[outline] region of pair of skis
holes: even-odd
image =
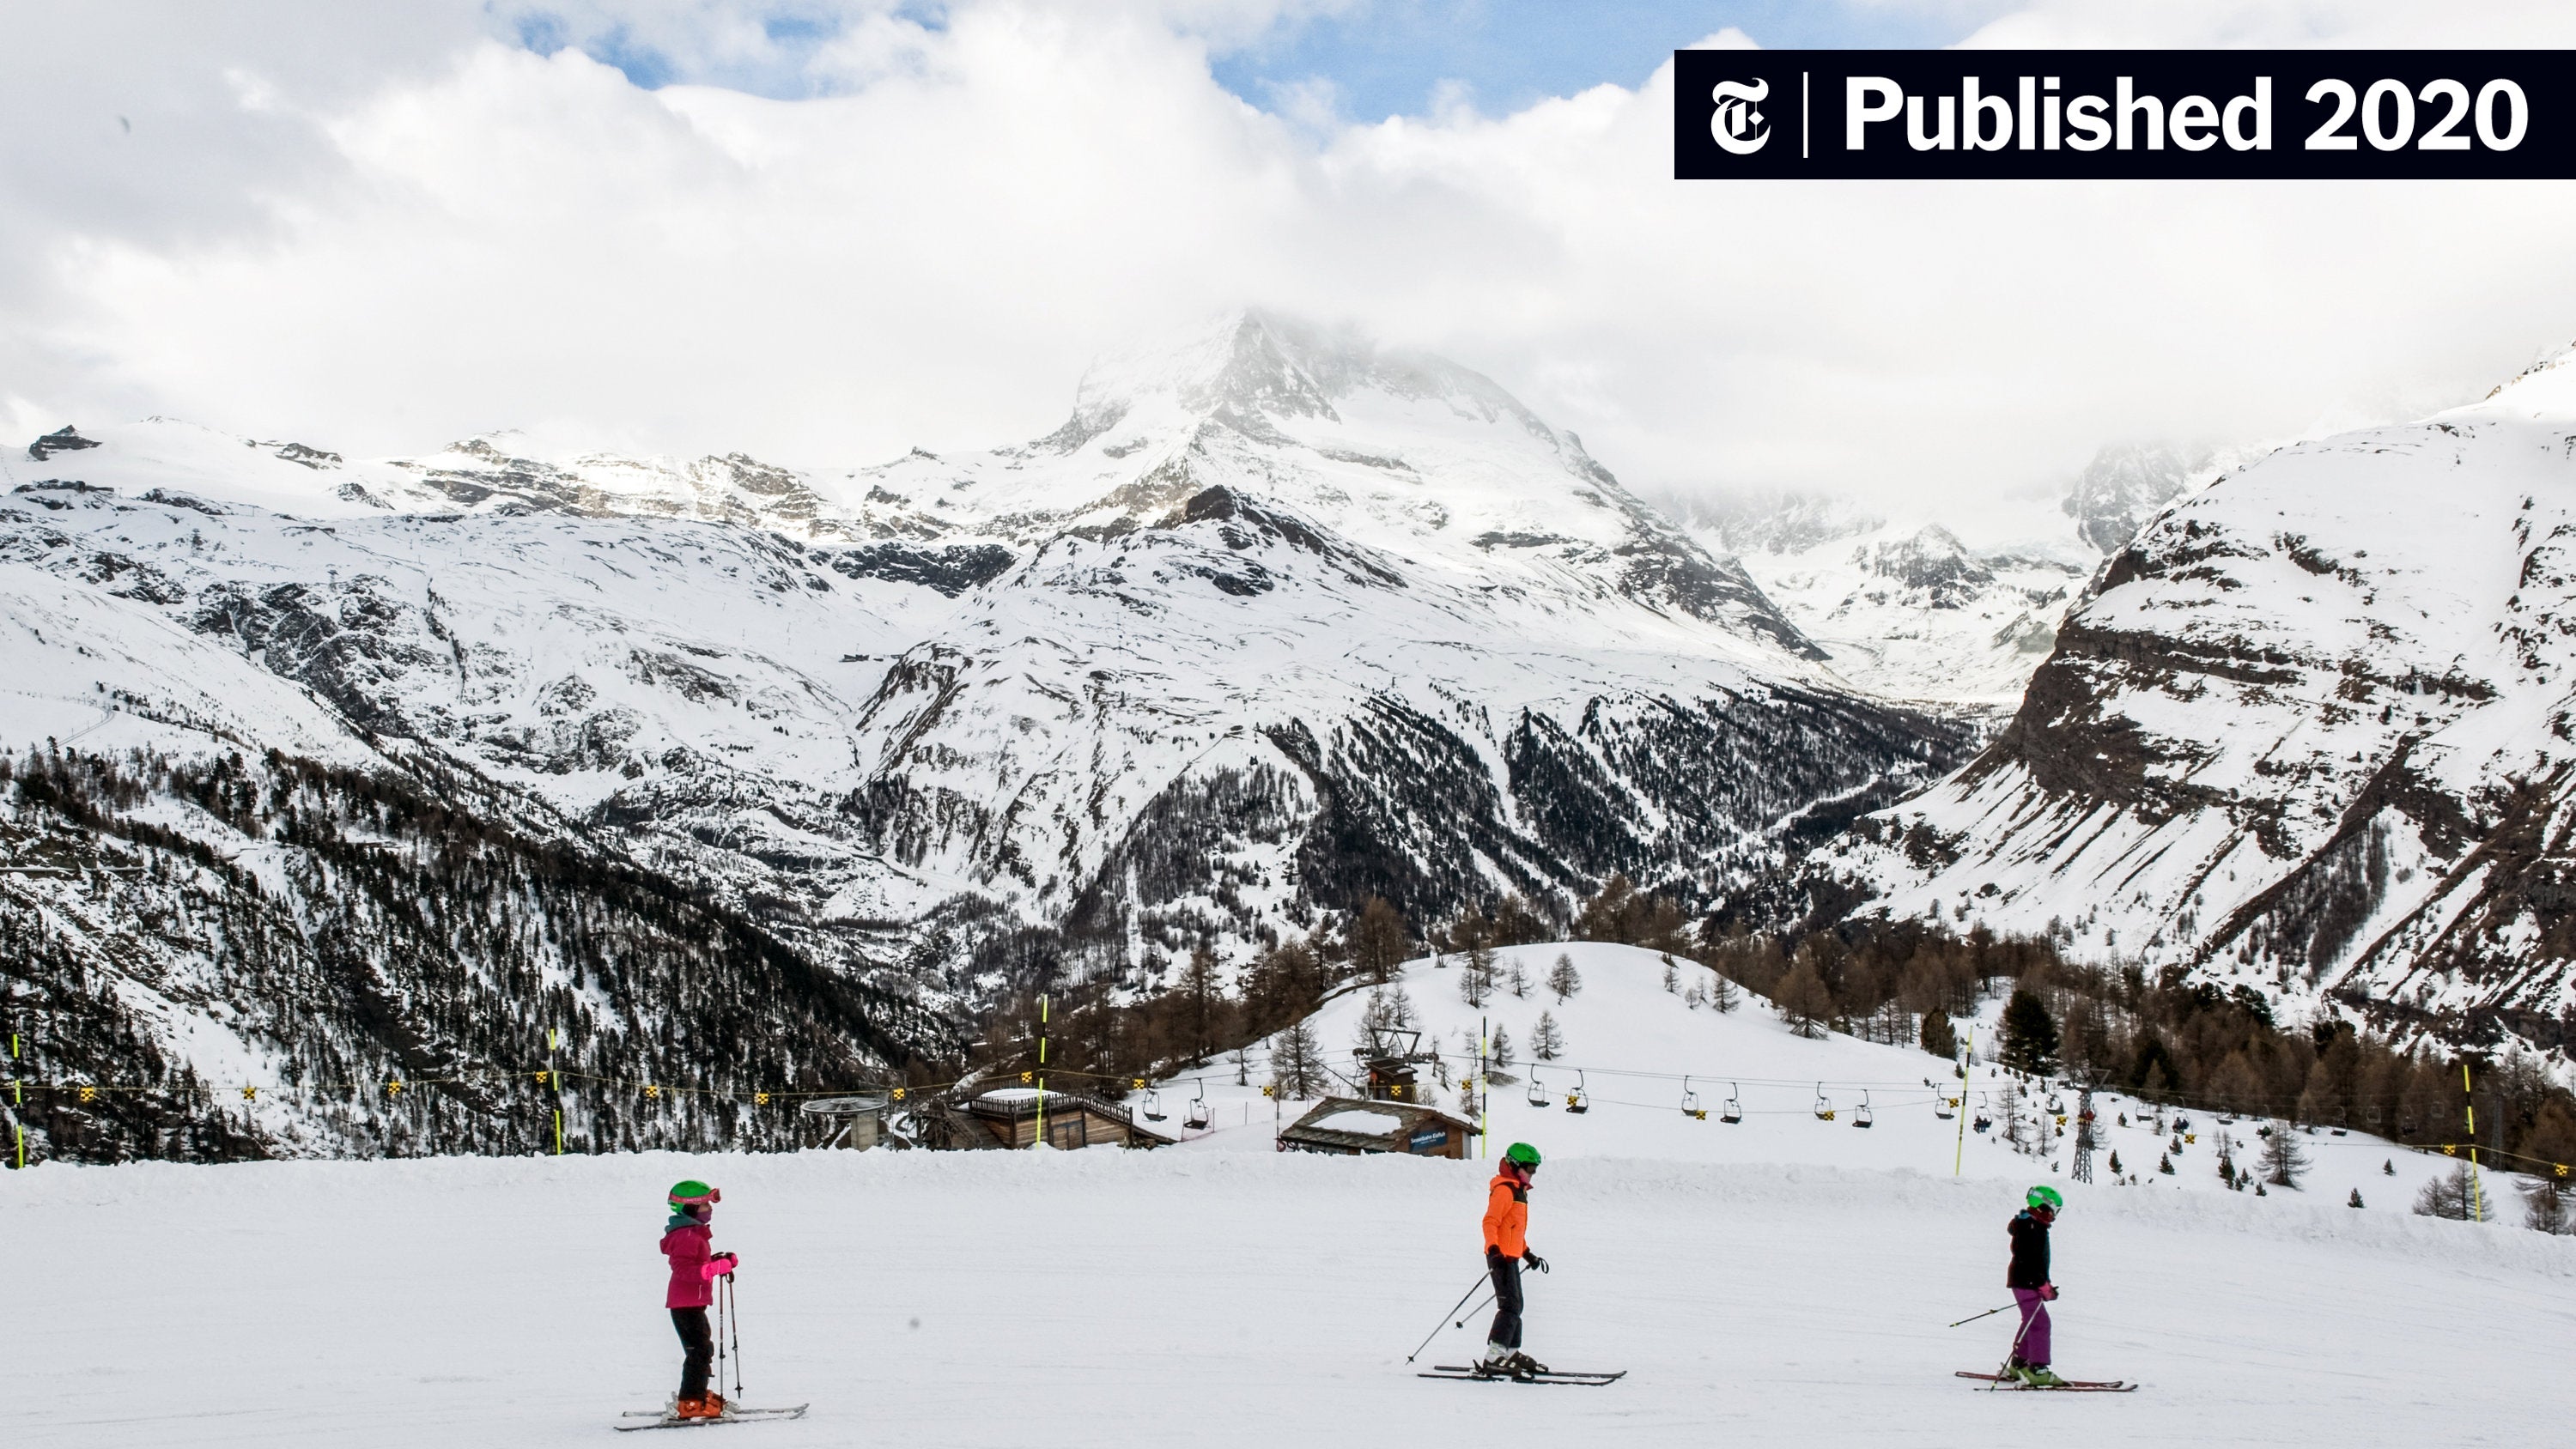
[[[2085,1381],[2072,1380],[2051,1386],[2038,1386],[2021,1383],[2010,1375],[1968,1371],[1956,1371],[1956,1377],[1984,1382],[2011,1391],[2072,1392],[2134,1392],[2140,1385],[2118,1380]]]
[[[775,1408],[744,1408],[728,1404],[718,1416],[703,1418],[681,1418],[671,1409],[656,1411],[627,1411],[622,1417],[631,1420],[650,1420],[646,1422],[619,1423],[613,1427],[622,1433],[650,1429],[681,1428],[804,1418],[809,1404]]]
[[[1485,1370],[1472,1365],[1435,1365],[1433,1370],[1418,1373],[1423,1378],[1545,1385],[1603,1386],[1622,1378],[1627,1371],[1568,1371],[1546,1370],[1520,1374]]]

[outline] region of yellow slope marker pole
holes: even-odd
[[[2483,1223],[2482,1182],[2478,1171],[2479,1161],[2475,1134],[2473,1084],[2469,1063],[2464,1059],[2462,1064],[2464,1087],[2464,1102],[2465,1118],[2468,1131],[2472,1178],[2473,1201],[2477,1221]]]
[[[1042,993],[1040,1000],[1041,1014],[1041,1030],[1039,1035],[1035,1132],[1033,1147],[1043,1145],[1045,1141],[1045,1069],[1047,1062],[1047,1037],[1049,1018],[1049,998]]]
[[[11,1041],[13,1112],[23,1106],[22,1084],[17,1074],[17,1066],[20,1056],[20,1035],[13,1032]],[[12,1121],[15,1138],[15,1167],[22,1171],[25,1166],[25,1130],[22,1121]]]
[[[548,1072],[551,1090],[554,1095],[553,1122],[554,1126],[554,1155],[563,1155],[563,1117],[560,1094],[560,1075],[553,1057],[559,1043],[559,1031],[549,1028],[549,1065]]]
[[[1973,1025],[1971,1025],[1962,1048],[1960,1068],[1960,1088],[1957,1110],[1958,1117],[1957,1144],[1954,1150],[1954,1177],[1963,1174],[1964,1138],[1967,1127],[1967,1116],[1965,1102],[1973,1059]]]

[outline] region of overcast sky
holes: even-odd
[[[1492,374],[1642,490],[1814,487],[1965,514],[2056,486],[2106,439],[2270,439],[2465,401],[2576,335],[2576,184],[1731,184],[1670,181],[1670,50],[1677,45],[2576,45],[2576,7],[2561,3],[1986,3],[1892,0],[1573,6],[1529,0],[1094,0],[1091,4],[441,0],[299,3],[0,0],[0,442],[156,413],[362,455],[412,451],[506,425],[658,452],[740,451],[809,466],[1020,441],[1055,427],[1090,354],[1240,304],[1353,323]]]

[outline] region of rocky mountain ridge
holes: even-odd
[[[1941,775],[1974,741],[1966,726],[1853,691],[1747,575],[1634,498],[1574,440],[1465,368],[1257,314],[1237,314],[1177,343],[1109,359],[1085,380],[1069,423],[1044,439],[982,453],[801,473],[736,455],[679,462],[561,451],[498,434],[411,459],[367,460],[157,420],[30,449],[0,507],[0,598],[28,686],[0,702],[13,747],[163,782],[239,754],[265,800],[283,771],[446,772],[479,785],[514,832],[743,923],[808,990],[842,991],[871,1034],[803,1022],[797,1070],[891,1070],[909,1053],[940,1053],[994,994],[1072,980],[1150,991],[1172,959],[1204,944],[1233,964],[1278,934],[1326,925],[1375,894],[1424,924],[1506,891],[1561,898],[1616,871],[1702,890]],[[210,854],[274,850],[288,809],[226,824],[186,790],[160,783],[111,791],[128,845]],[[310,1028],[391,1062],[465,991],[410,956],[376,1006]],[[174,1073],[227,1007],[211,989],[92,1025],[95,1040],[142,1032]],[[150,930],[92,934],[46,957],[61,972],[204,974],[187,949],[114,963]],[[308,1048],[284,1007],[222,1038],[228,1059],[275,1065]],[[71,876],[0,881],[0,915],[30,923],[67,907]],[[689,1000],[664,973],[617,1006],[618,1021],[675,1022]],[[383,828],[345,799],[327,811],[362,856]],[[11,819],[30,843],[67,829],[21,798]],[[479,1040],[449,1055],[495,1061],[501,1044]],[[30,988],[104,1006],[52,978]]]
[[[1875,897],[1865,908],[2054,935],[2081,954],[2174,963],[2259,989],[2292,1010],[2340,1009],[2396,1033],[2433,1032],[2460,1043],[2565,1050],[2576,1007],[2575,865],[2567,856],[2576,782],[2576,643],[2576,355],[2562,354],[2477,403],[2404,426],[2371,429],[2280,449],[2170,508],[2113,557],[2069,613],[2008,728],[1972,765],[1930,793],[1863,822],[1853,838],[1823,853],[1830,872]]]

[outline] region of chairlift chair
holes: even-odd
[[[1701,1107],[1698,1095],[1690,1086],[1690,1078],[1686,1076],[1680,1107],[1683,1114],[1696,1120],[1705,1120],[1707,1115],[1705,1109]]]
[[[1869,1093],[1864,1090],[1862,1103],[1856,1108],[1852,1125],[1857,1128],[1871,1128],[1874,1120],[1869,1100]]]
[[[1588,1112],[1588,1097],[1584,1084],[1584,1072],[1578,1068],[1578,1085],[1566,1093],[1565,1110],[1571,1114],[1583,1114]]]
[[[1154,1090],[1147,1093],[1143,1108],[1142,1115],[1149,1121],[1158,1122],[1167,1119],[1159,1090]]]
[[[1820,1081],[1817,1085],[1817,1094],[1813,1110],[1818,1120],[1831,1122],[1836,1119],[1836,1111],[1833,1105],[1823,1092]]]
[[[2053,1090],[2046,1101],[2046,1109],[2051,1116],[2062,1116],[2065,1111],[2062,1096]]]
[[[1211,1118],[1210,1110],[1204,1099],[1204,1080],[1197,1082],[1197,1095],[1194,1099],[1185,1118],[1185,1125],[1192,1130],[1204,1130],[1209,1127]]]
[[[1955,1118],[1957,1108],[1961,1099],[1949,1096],[1946,1092],[1936,1098],[1935,1105],[1936,1117],[1942,1120],[1951,1120]]]
[[[1537,1070],[1533,1067],[1528,1086],[1527,1099],[1530,1106],[1535,1109],[1546,1110],[1551,1104],[1551,1100],[1540,1080]]]
[[[1730,1095],[1722,1107],[1720,1117],[1721,1123],[1734,1124],[1740,1123],[1743,1118],[1743,1111],[1740,1104],[1740,1084],[1731,1083]]]

